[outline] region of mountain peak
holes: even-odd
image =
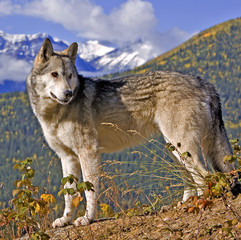
[[[157,55],[152,55],[154,47],[149,43],[140,41],[126,44],[117,48],[115,45],[109,42],[101,42],[97,40],[91,40],[79,43],[78,54],[76,62],[76,67],[80,74],[87,76],[96,76],[114,72],[118,72],[131,69],[143,63]],[[54,50],[59,51],[67,48],[69,44],[66,42],[57,38],[53,37],[46,33],[26,34],[11,34],[0,31],[0,64],[4,65],[4,70],[0,72],[0,81],[3,87],[3,82],[7,80],[11,82],[11,87],[14,81],[25,82],[27,75],[31,68],[34,58],[38,52],[45,38],[49,38],[53,45]],[[9,70],[9,66],[13,66],[14,63],[14,73],[10,74],[6,74]]]
[[[79,43],[79,50],[78,52],[79,56],[88,62],[89,62],[95,59],[96,58],[101,57],[110,52],[114,50],[114,48],[113,47],[109,47],[102,44],[97,40],[90,40],[84,43]]]
[[[0,30],[0,37],[1,37],[7,41],[10,42],[16,42],[31,41],[37,39],[43,39],[49,37],[49,35],[45,33],[28,34],[9,34],[4,32]]]

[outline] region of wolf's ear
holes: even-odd
[[[52,44],[50,40],[51,39],[46,38],[43,43],[40,49],[40,50],[35,58],[34,63],[34,65],[36,65],[44,63],[48,61],[53,53],[53,49]]]
[[[63,51],[63,54],[69,56],[71,60],[73,63],[74,65],[76,60],[77,54],[78,46],[79,45],[75,42],[71,44],[68,48]]]

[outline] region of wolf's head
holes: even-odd
[[[63,51],[59,52],[54,52],[50,39],[45,39],[42,46],[35,59],[34,62],[32,71],[30,75],[32,76],[30,80],[31,82],[31,86],[40,97],[45,98],[49,98],[59,103],[64,105],[69,103],[73,98],[79,86],[78,74],[75,67],[75,63],[76,59],[78,46],[76,43],[71,44],[68,48]]]

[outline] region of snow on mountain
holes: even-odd
[[[145,63],[148,60],[157,55],[153,53],[153,46],[149,43],[144,43],[140,41],[122,46],[118,48],[111,46],[106,45],[96,40],[92,40],[82,43],[78,43],[79,47],[78,53],[80,57],[89,63],[93,67],[97,70],[91,73],[89,72],[83,72],[83,75],[87,74],[88,75],[99,75],[103,74],[131,69]]]
[[[65,42],[56,38],[53,38],[49,35],[45,33],[40,33],[31,35],[25,34],[7,34],[1,31],[0,32],[0,56],[1,56],[5,55],[13,57],[17,59],[21,59],[32,65],[34,58],[38,52],[44,40],[44,39],[48,37],[51,41],[53,45],[53,47],[56,51],[61,50],[62,50],[68,47],[68,43]],[[77,66],[78,70],[86,70],[93,71],[94,69],[85,61],[84,60],[77,57],[77,61],[78,65]],[[0,81],[2,80],[0,75]]]
[[[145,63],[148,60],[155,56],[151,53],[152,51],[152,47],[150,44],[144,43],[140,41],[129,45],[124,46],[120,48],[114,50],[106,54],[101,57],[92,60],[91,63],[95,68],[102,71],[111,72],[128,70]]]
[[[49,34],[41,33],[31,35],[25,34],[8,34],[0,31],[0,93],[8,91],[12,91],[17,89],[21,89],[25,88],[25,82],[26,78],[32,67],[32,63],[42,44],[45,38],[49,37],[51,41],[55,50],[62,50],[68,47],[68,43],[65,42],[56,38],[52,38]],[[76,66],[78,71],[88,71],[90,72],[95,70],[91,65],[84,60],[77,56],[76,62]],[[14,87],[14,83],[16,83],[16,86],[22,86],[20,88]]]
[[[143,64],[150,59],[157,56],[156,52],[154,52],[153,46],[149,43],[140,41],[122,46],[117,48],[106,46],[97,41],[89,41],[83,44],[79,44],[80,48],[79,52],[79,56],[91,64],[96,70],[95,75],[99,72],[103,73],[107,73],[128,70]],[[91,73],[88,74],[91,75]]]
[[[78,43],[79,48],[78,53],[81,58],[86,60],[88,62],[96,58],[101,57],[115,49],[114,47],[105,46],[105,45],[99,43],[99,41],[95,40],[89,40],[89,41],[81,43]]]
[[[27,61],[32,62],[42,43],[46,37],[50,37],[49,35],[42,33],[30,35],[20,34],[8,34],[1,31],[0,32],[0,54],[5,54],[10,56],[14,56],[18,59],[23,59]],[[65,44],[59,40],[53,42],[57,44],[58,45],[63,45],[67,46]]]
[[[79,73],[85,76],[100,76],[107,73],[119,71],[122,71],[133,68],[142,64],[154,56],[153,53],[153,48],[151,44],[141,42],[141,41],[116,48],[110,43],[105,43],[94,40],[89,40],[89,41],[78,43],[79,47],[76,62],[76,66]],[[21,91],[25,83],[26,78],[31,69],[34,58],[38,52],[45,38],[49,37],[56,51],[65,49],[70,44],[44,33],[31,34],[8,34],[0,31],[0,93],[9,90],[19,88],[14,86],[15,81],[17,86],[21,86]]]

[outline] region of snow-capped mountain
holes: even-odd
[[[115,48],[111,46],[107,46],[103,44],[96,40],[89,40],[89,41],[81,43],[78,43],[78,53],[81,58],[87,60],[85,61],[89,62],[99,57],[101,57],[115,50]]]
[[[45,38],[49,38],[51,41],[53,45],[54,50],[58,51],[64,49],[68,47],[68,43],[63,41],[56,38],[53,38],[49,35],[44,33],[40,33],[31,35],[26,34],[7,34],[1,31],[0,32],[0,56],[4,56],[2,55],[14,57],[18,60],[22,59],[27,62],[31,64],[33,64],[32,63],[42,44]],[[90,70],[88,71],[93,71],[96,69],[94,69],[84,60],[79,57],[77,57],[77,63],[76,63],[79,71],[84,70],[82,71]]]
[[[112,46],[107,44],[105,45],[100,42],[96,40],[94,41],[88,41],[84,43],[79,43],[79,56],[86,61],[91,64],[91,66],[95,68],[97,72],[106,73],[121,71],[125,71],[126,70],[131,69],[144,63],[148,60],[156,56],[156,53],[153,53],[153,48],[151,44],[141,42],[141,41],[136,42],[127,44],[118,48]]]
[[[130,44],[126,45],[125,45],[120,48],[115,49],[98,58],[93,59],[91,62],[92,66],[93,66],[100,71],[112,72],[123,71],[134,68],[143,64],[148,60],[156,56],[156,53],[153,52],[153,46],[149,43],[144,43],[141,41]]]
[[[25,82],[26,78],[32,67],[33,61],[41,46],[45,38],[49,37],[56,51],[64,49],[68,47],[68,43],[65,42],[56,38],[54,38],[49,35],[44,33],[40,33],[31,35],[25,34],[8,34],[0,31],[0,93],[11,91],[24,91],[26,83]],[[78,71],[83,71],[92,72],[97,71],[89,63],[77,56],[76,64]]]
[[[15,90],[19,90],[21,91],[25,89],[25,80],[28,74],[31,69],[34,58],[38,52],[45,38],[50,38],[53,45],[54,50],[58,51],[67,48],[69,44],[67,42],[54,38],[47,34],[41,33],[31,35],[29,34],[8,34],[0,31],[0,93]],[[86,42],[78,43],[79,47],[78,54],[76,62],[76,66],[79,73],[85,76],[100,76],[107,73],[119,71],[122,71],[133,68],[142,64],[154,56],[151,52],[152,46],[145,43],[139,42],[127,45],[117,48],[110,43],[105,43],[95,40],[91,40]]]

